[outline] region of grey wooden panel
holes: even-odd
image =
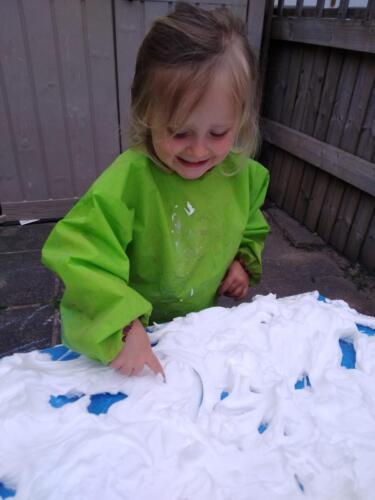
[[[84,25],[85,47],[91,93],[90,102],[93,127],[94,142],[96,150],[96,164],[99,172],[109,165],[120,152],[120,148],[117,103],[116,74],[115,62],[112,8],[110,1],[96,0],[86,0],[86,9],[83,17]]]
[[[313,66],[313,56],[314,52],[311,47],[301,47],[301,52],[297,49],[296,54],[297,58],[294,63],[291,62],[290,80],[288,82],[287,92],[285,97],[286,109],[285,113],[283,113],[281,122],[291,126],[292,128],[299,129],[301,126],[305,104],[306,94]],[[284,206],[285,195],[294,189],[294,191],[299,183],[302,174],[300,161],[293,158],[284,153],[280,169],[275,196],[275,201],[278,206]],[[302,54],[302,60],[300,58]]]
[[[355,261],[358,259],[362,245],[363,245],[375,208],[375,198],[362,193],[353,193],[353,188],[346,190],[353,201],[358,197],[359,202],[354,218],[351,211],[349,214],[350,218],[348,222],[350,231],[346,241],[346,245],[340,248],[345,249],[345,254],[350,260]],[[373,258],[375,262],[375,253]]]
[[[4,78],[2,72],[1,63],[0,66],[0,153],[0,203],[4,200],[15,200],[24,199],[23,185],[20,171],[20,167],[16,150],[16,140],[11,120],[8,100],[4,86]]]
[[[255,53],[257,57],[259,57],[261,45],[263,29],[265,13],[266,4],[266,0],[250,0],[249,2],[247,23],[248,33],[248,38],[251,46]],[[245,12],[238,12],[239,17],[246,19],[246,4],[245,7]]]
[[[322,92],[322,96],[314,131],[313,136],[318,139],[324,141],[326,137],[330,119],[335,100],[336,93],[343,60],[343,52],[335,49],[331,51],[324,80],[324,86]],[[316,175],[313,187],[310,196],[309,203],[305,217],[305,224],[311,231],[315,231],[318,221],[326,192],[329,183],[330,177],[326,172],[319,170]]]
[[[48,198],[65,198],[75,192],[68,138],[64,114],[65,112],[62,100],[55,40],[56,34],[50,8],[50,0],[36,0],[32,2],[22,0],[22,6],[28,33],[30,64],[34,83],[37,108],[40,119],[41,137],[41,146],[44,152],[50,189]]]
[[[318,47],[315,53],[314,65],[308,88],[308,92],[306,98],[306,104],[302,124],[300,130],[306,134],[314,136],[315,126],[321,105],[322,93],[325,75],[326,75],[329,52],[326,48]],[[306,213],[310,202],[312,190],[316,175],[316,168],[304,162],[303,169],[303,177],[299,188],[296,193],[295,200],[294,215],[299,221],[304,222]],[[289,207],[289,212],[293,211],[293,197],[286,196],[285,204],[287,204],[290,198],[291,203]],[[288,210],[285,205],[285,209]]]
[[[84,4],[75,0],[66,0],[62,2],[54,2],[53,16],[55,20],[57,32],[58,56],[61,66],[61,80],[60,84],[62,89],[68,130],[68,134],[74,175],[74,183],[76,190],[74,194],[81,195],[96,177],[99,171],[98,157],[95,142],[95,131],[93,122],[92,93],[87,56],[87,44],[83,27],[85,20]]]
[[[357,153],[362,158],[375,162],[375,133],[374,129],[375,119],[375,85],[372,90],[372,95],[370,99],[369,104],[367,108],[367,112],[362,128],[361,133],[358,144]]]
[[[371,271],[374,272],[375,270],[375,213],[374,213],[367,232],[364,244],[362,246],[359,258],[362,263]]]
[[[359,59],[357,55],[349,52],[344,61],[336,96],[335,103],[332,113],[326,139],[329,144],[336,146],[340,145],[345,126],[346,120],[348,114],[359,65]],[[322,208],[318,224],[318,233],[327,241],[329,241],[340,205],[345,186],[342,182],[332,177],[330,181]]]
[[[353,95],[351,100],[349,112],[345,124],[341,141],[341,147],[349,152],[354,153],[356,149],[357,143],[361,132],[364,119],[367,111],[371,93],[374,87],[375,77],[375,56],[365,55],[362,60],[358,72]]]
[[[359,19],[344,20],[336,19],[301,17],[299,18],[285,17],[274,18],[271,33],[272,38],[309,44],[340,48],[350,50],[364,52],[375,53],[375,33],[373,27],[373,23],[365,24]]]
[[[355,196],[359,198],[358,207],[353,220],[350,220],[352,223],[349,235],[347,239],[344,251],[347,256],[353,260],[355,260],[359,257],[362,245],[365,249],[367,245],[366,238],[370,238],[370,223],[374,207],[374,199],[372,198],[373,203],[369,202],[369,198],[366,194],[359,192],[353,189],[347,189],[345,194]],[[374,86],[367,110],[367,114],[364,121],[361,134],[356,153],[360,157],[371,161],[372,157],[375,164],[375,135],[373,132],[373,127],[375,123],[375,88]],[[374,266],[375,260],[375,251],[372,260]],[[349,214],[353,219],[353,213]]]
[[[334,176],[364,191],[371,195],[375,196],[375,165],[367,161],[321,141],[273,121],[268,120],[264,120],[264,136],[267,141],[312,164],[328,172]]]
[[[372,89],[374,85],[375,73],[375,63],[369,55],[365,55],[360,64],[351,102],[342,137],[340,142],[341,148],[351,153],[355,153],[366,112]],[[360,195],[357,190],[349,186],[344,186],[344,197],[338,212],[336,221],[332,231],[330,241],[337,250],[343,251],[347,240],[356,211],[356,201],[358,205]],[[357,242],[359,233],[364,237],[365,231],[355,231],[356,239]],[[353,257],[355,251],[352,243],[350,252]],[[344,203],[344,198],[349,201],[352,197],[351,203]],[[359,247],[356,253],[359,254]]]
[[[122,0],[115,0],[115,20],[117,56],[118,80],[121,134],[121,139],[122,149],[126,149],[129,144],[129,127],[130,105],[130,90],[135,68],[136,58],[137,52],[143,38],[145,30],[145,13],[144,4],[137,1],[131,2],[125,2]]]
[[[286,102],[285,95],[288,89],[289,91],[288,81],[290,61],[294,61],[293,68],[295,67],[295,57],[292,58],[293,52],[288,50],[284,44],[271,44],[271,55],[266,76],[267,87],[265,97],[265,112],[266,116],[276,121],[281,120],[286,117],[285,110],[282,105]],[[275,197],[283,152],[274,149],[272,156],[268,160],[271,172],[269,192],[273,200]]]
[[[58,218],[62,218],[72,207],[78,200],[78,197],[74,197],[70,198],[65,198],[53,200],[29,201],[5,202],[3,206],[6,216],[6,220],[12,221],[16,220],[29,219]]]
[[[26,199],[32,200],[48,198],[50,193],[47,182],[48,176],[45,156],[41,143],[40,119],[37,113],[35,98],[35,89],[30,66],[28,34],[26,29],[22,5],[11,0],[0,1],[0,56],[3,80],[2,86],[5,91],[4,97],[9,111],[9,117],[14,135],[15,147],[14,151],[17,156],[17,162],[21,179],[23,195]],[[8,200],[7,193],[4,193],[5,198],[1,201]]]

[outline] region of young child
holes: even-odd
[[[238,299],[245,298],[250,284],[259,281],[261,270],[261,255],[268,227],[260,211],[268,184],[268,172],[258,163],[249,159],[257,147],[259,101],[256,62],[249,47],[242,23],[224,9],[208,11],[182,3],[173,13],[157,19],[140,47],[132,87],[131,148],[117,158],[51,233],[43,249],[43,263],[60,275],[66,288],[61,305],[64,341],[73,349],[129,375],[138,374],[146,364],[156,373],[163,373],[160,363],[152,351],[145,328],[150,321],[163,322],[213,305],[218,294],[225,294]]]

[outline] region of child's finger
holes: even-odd
[[[220,288],[219,289],[219,294],[222,294],[220,295],[227,293],[233,283],[233,279],[232,279],[229,277],[228,277],[224,279],[224,280],[221,284]]]
[[[166,377],[163,368],[158,359],[154,354],[146,363],[155,374],[156,376],[159,372],[160,373],[165,383],[166,381]]]
[[[238,299],[241,298],[242,292],[243,294],[243,285],[239,285],[235,287],[234,287],[232,291],[231,290],[231,294],[233,297]]]

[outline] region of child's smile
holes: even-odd
[[[196,107],[192,111],[185,123],[178,130],[172,130],[168,127],[159,128],[152,131],[153,146],[159,159],[172,170],[182,177],[191,180],[199,178],[216,165],[223,161],[232,148],[236,133],[236,111],[227,89],[226,78],[217,78],[212,84]]]

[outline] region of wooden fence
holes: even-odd
[[[145,33],[154,19],[174,9],[176,2],[147,0],[0,0],[0,220],[10,220],[61,217],[83,193],[104,168],[127,146],[130,87],[138,48]],[[248,24],[249,38],[255,50],[259,51],[262,34],[265,0],[209,0],[197,4],[210,9],[224,4]]]
[[[350,8],[349,0],[341,0],[333,9],[334,1],[317,0],[315,7],[304,6],[303,0],[298,0],[293,7],[288,7],[280,0],[276,6],[270,6],[273,12],[270,27],[270,48],[265,78],[263,136],[265,141],[261,159],[271,170],[270,198],[279,206],[353,261],[359,260],[370,270],[375,270],[375,66],[375,0],[370,0],[365,8]]]

